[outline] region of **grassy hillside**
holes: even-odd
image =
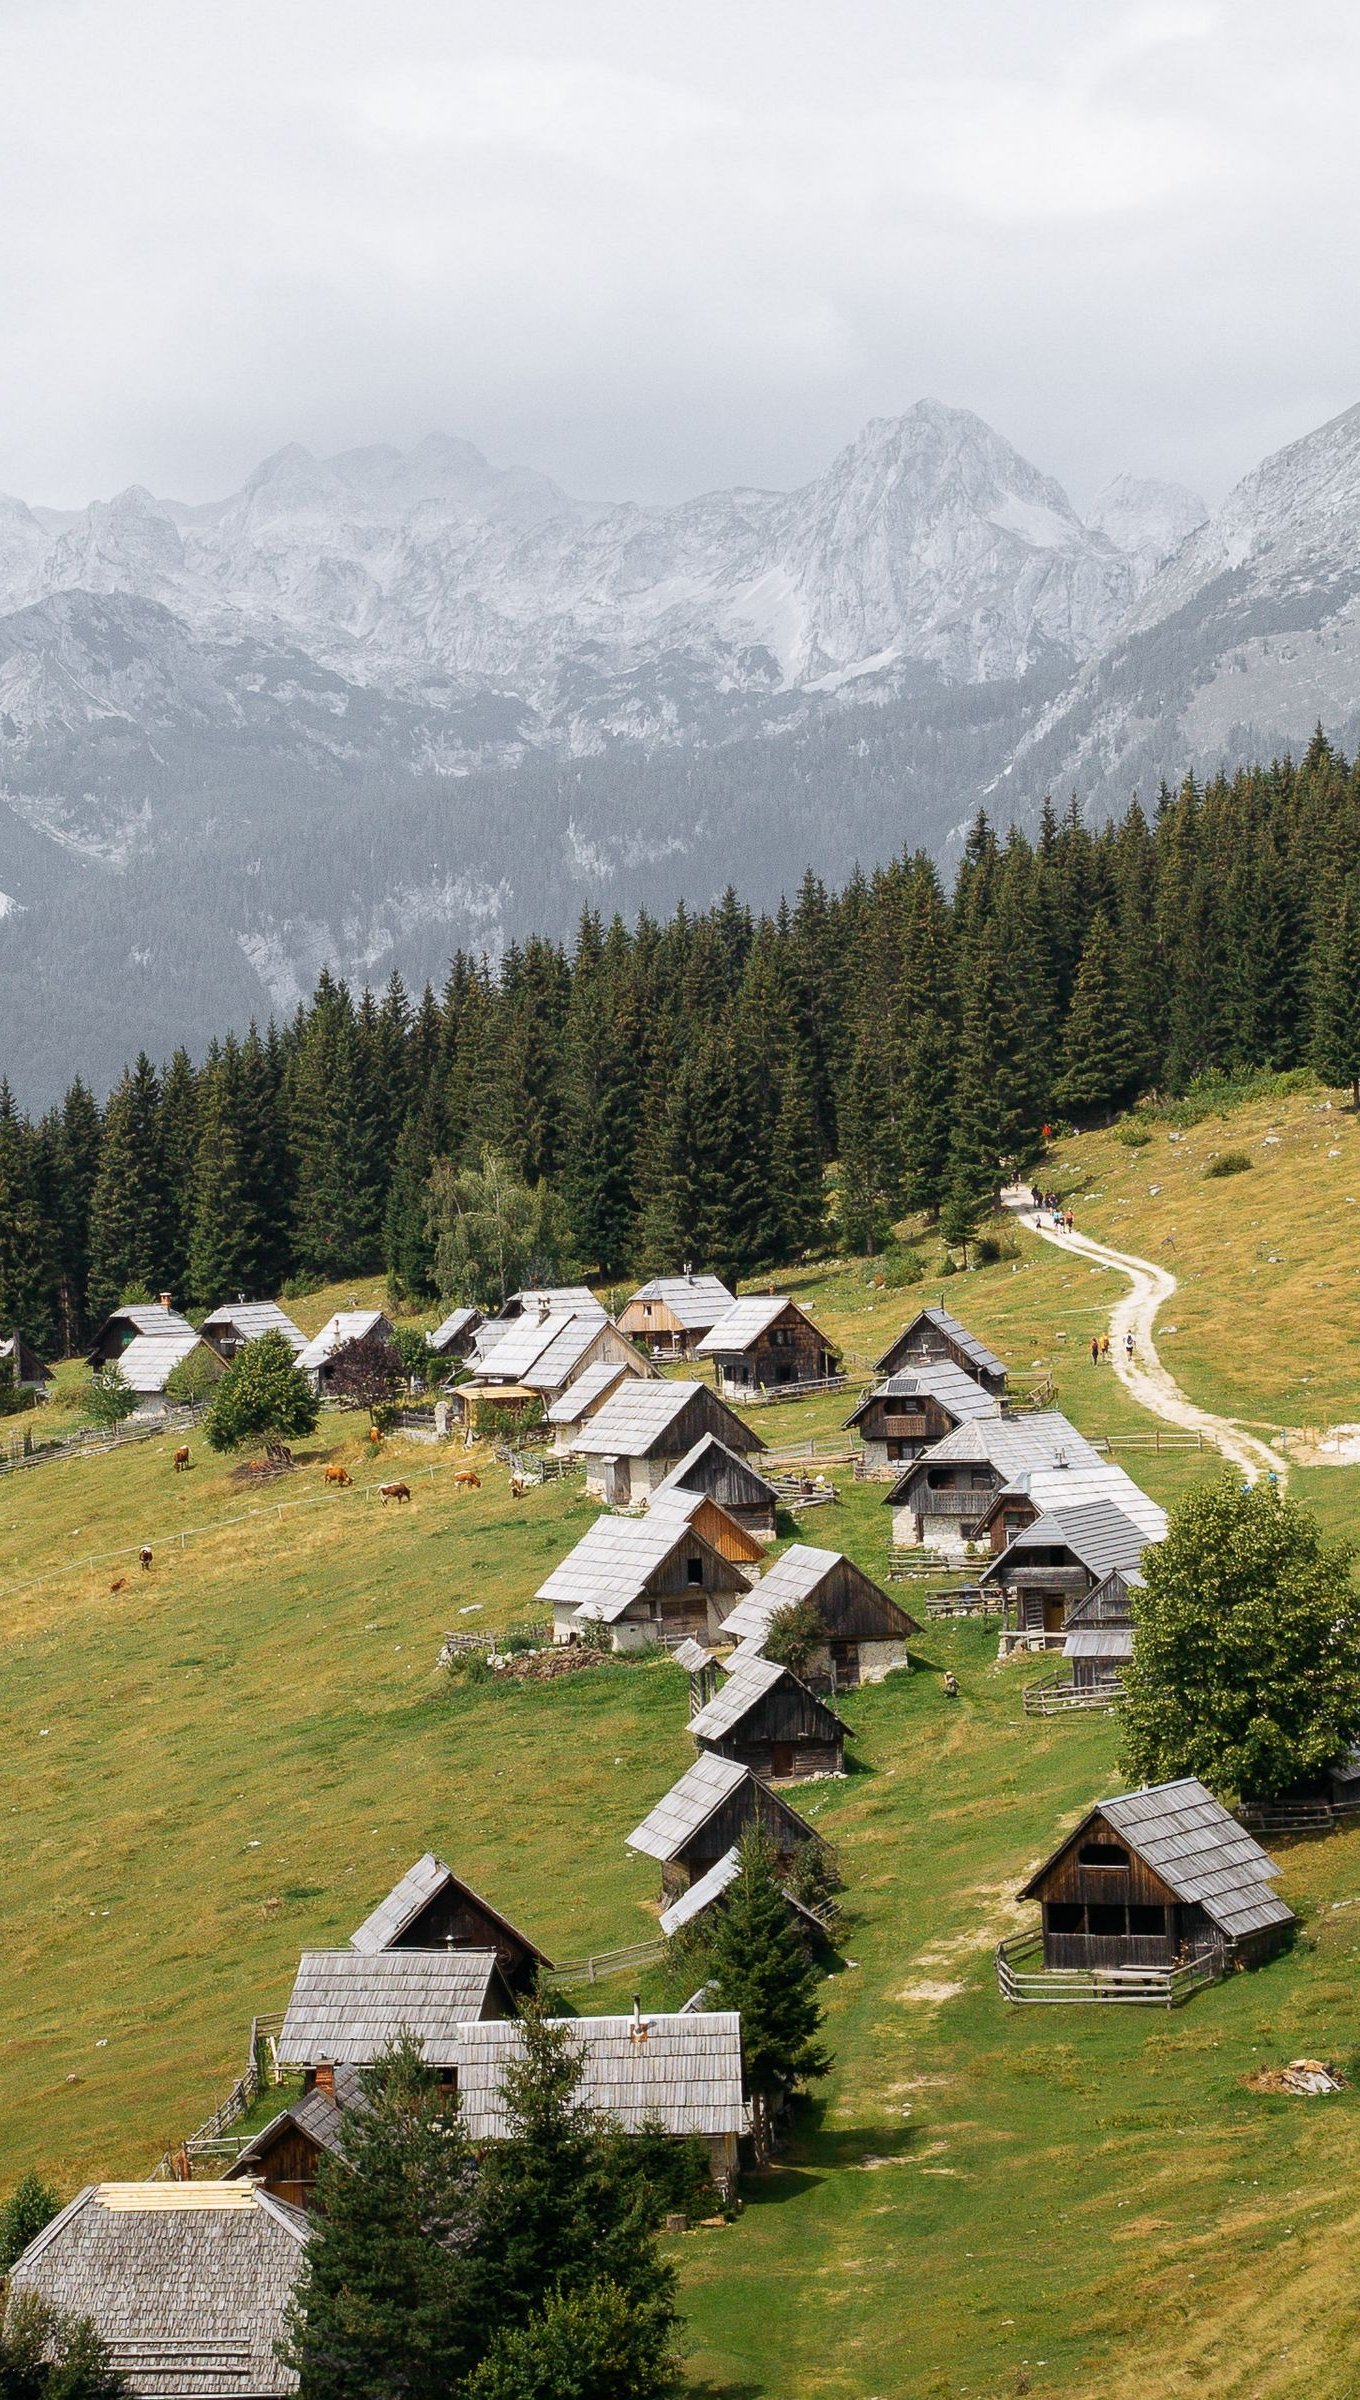
[[[1,1739],[11,1763],[11,1804],[0,1826],[0,2181],[33,2162],[66,2190],[93,2173],[136,2173],[207,2112],[238,2070],[251,2011],[282,2005],[299,1946],[341,1940],[420,1848],[439,1848],[558,1956],[636,1939],[653,1920],[656,1875],[622,1838],[688,1758],[683,1677],[669,1665],[605,1666],[549,1688],[449,1690],[432,1670],[443,1629],[523,1618],[537,1582],[593,1515],[576,1484],[511,1501],[499,1469],[469,1496],[439,1459],[407,1511],[319,1490],[323,1459],[359,1453],[326,1423],[292,1481],[261,1496],[195,1444],[194,1472],[176,1479],[164,1442],[0,1482]],[[1198,1998],[1184,2014],[1002,2010],[991,1978],[990,1945],[1015,1918],[1007,1895],[1090,1798],[1118,1787],[1116,1725],[1029,1725],[1018,1692],[1033,1666],[997,1666],[994,1637],[931,1629],[915,1646],[921,1667],[955,1666],[963,1696],[951,1705],[930,1671],[849,1698],[855,1771],[808,1794],[807,1809],[840,1848],[850,1887],[845,1963],[826,1988],[835,2067],[788,2153],[733,2226],[679,2244],[696,2386],[728,2400],[884,2400],[991,2393],[1341,2400],[1355,2389],[1348,2347],[1360,2289],[1348,2202],[1360,2157],[1359,2098],[1293,2102],[1252,2094],[1243,2079],[1265,2061],[1359,2051],[1360,1832],[1286,1849],[1284,1891],[1306,1922],[1293,1955]],[[1360,1132],[1301,1097],[1157,1144],[1155,1164],[1104,1136],[1065,1146],[1080,1224],[1152,1257],[1173,1229],[1187,1289],[1164,1354],[1196,1399],[1290,1424],[1290,1353],[1314,1361],[1317,1418],[1357,1416],[1345,1174]],[[937,1290],[1023,1372],[1055,1371],[1062,1404],[1087,1431],[1138,1437],[1149,1425],[1084,1351],[1119,1281],[1023,1236],[1020,1255],[951,1283],[885,1293],[859,1265],[799,1278],[800,1295],[865,1360]],[[881,1569],[889,1519],[878,1487],[850,1485],[807,1531]],[[1211,1457],[1128,1448],[1115,1453],[1163,1500],[1214,1468]],[[827,1400],[753,1415],[766,1439],[828,1437],[845,1405]],[[1297,1484],[1338,1525],[1353,1514],[1357,1470],[1310,1469]],[[151,1575],[85,1569],[74,1560],[146,1538],[157,1550]],[[1208,1149],[1230,1142],[1258,1159],[1250,1173],[1204,1182]],[[352,1287],[297,1305],[310,1330]],[[435,1454],[393,1443],[386,1457],[422,1469]]]

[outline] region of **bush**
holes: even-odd
[[[1249,1154],[1242,1150],[1229,1150],[1219,1154],[1208,1162],[1203,1170],[1203,1179],[1218,1179],[1251,1170],[1254,1163]]]
[[[24,2176],[0,2211],[0,2276],[6,2275],[19,2256],[59,2212],[62,2204],[57,2194],[47,2187],[31,2169]]]
[[[324,1288],[324,1279],[316,1273],[302,1271],[284,1282],[282,1289],[282,1299],[295,1301],[309,1297]]]
[[[770,1620],[763,1647],[766,1658],[786,1668],[795,1676],[801,1678],[818,1650],[825,1645],[825,1632],[816,1608],[810,1600],[804,1599],[779,1608]]]
[[[1153,1137],[1149,1126],[1131,1117],[1113,1128],[1114,1139],[1126,1148],[1137,1150],[1149,1145]]]
[[[926,1262],[920,1252],[910,1247],[887,1249],[877,1261],[877,1272],[873,1280],[889,1289],[899,1289],[911,1286],[923,1280],[926,1274]]]
[[[536,1397],[521,1408],[474,1403],[474,1425],[477,1436],[495,1441],[513,1442],[516,1438],[541,1426],[544,1420],[544,1405],[541,1398]]]
[[[304,1373],[297,1368],[291,1346],[283,1333],[272,1329],[239,1350],[219,1382],[204,1427],[210,1447],[221,1453],[257,1441],[280,1445],[315,1430],[321,1406]]]
[[[1020,1246],[1013,1236],[1003,1231],[996,1234],[983,1234],[977,1237],[974,1247],[974,1262],[978,1265],[986,1265],[1019,1258],[1021,1254]]]
[[[138,1408],[137,1396],[126,1382],[118,1365],[115,1361],[101,1373],[92,1377],[85,1394],[85,1413],[96,1426],[111,1429],[125,1421]]]
[[[206,1344],[183,1358],[172,1371],[166,1382],[166,1396],[180,1404],[198,1404],[211,1398],[224,1372],[222,1363]]]

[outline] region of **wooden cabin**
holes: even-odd
[[[1060,1412],[1050,1411],[1014,1418],[986,1415],[961,1422],[943,1439],[911,1460],[885,1497],[892,1510],[892,1541],[900,1549],[923,1546],[962,1562],[977,1546],[996,1493],[1026,1472],[1065,1460],[1084,1467],[1100,1466],[1099,1455]]]
[[[860,1437],[865,1472],[872,1477],[900,1475],[903,1465],[937,1443],[962,1422],[982,1416],[999,1416],[1001,1404],[981,1384],[948,1361],[898,1373],[873,1388],[843,1423]]]
[[[659,1921],[661,1932],[668,1940],[710,1910],[722,1906],[726,1893],[742,1869],[740,1845],[734,1845],[707,1873],[694,1882],[662,1911]],[[829,1940],[826,1924],[787,1887],[782,1894],[791,1921],[809,1951],[823,1948]]]
[[[739,2142],[745,2129],[740,2018],[736,2012],[700,2010],[644,2014],[635,2002],[631,2015],[572,2017],[548,2022],[566,2029],[583,2066],[579,2102],[629,2133],[659,2130],[678,2139],[698,2137],[706,2146],[713,2180],[725,2198],[731,2195],[737,2183]],[[523,2034],[518,2026],[502,2023],[463,2028],[457,2081],[461,2124],[473,2145],[506,2138],[512,2130],[504,2099],[504,2070],[523,2053]]]
[[[86,1358],[86,1364],[96,1373],[119,1359],[134,1339],[141,1337],[162,1338],[169,1335],[197,1338],[187,1320],[172,1308],[170,1294],[164,1292],[157,1302],[119,1307],[104,1321]]]
[[[233,2393],[241,2400],[266,2400],[296,2391],[298,2376],[277,2357],[288,2331],[289,2306],[305,2254],[307,2227],[302,2215],[246,2180],[110,2183],[88,2186],[37,2235],[10,2270],[8,2297],[32,2294],[66,2317],[88,2321],[106,2347],[121,2389],[141,2397]]]
[[[1165,1513],[1118,1464],[1101,1459],[1094,1467],[1070,1463],[1024,1471],[998,1488],[977,1527],[977,1545],[996,1557],[1041,1515],[1107,1500],[1141,1528],[1150,1542],[1165,1538],[1167,1522]]]
[[[1059,1646],[1071,1608],[1114,1570],[1136,1571],[1149,1537],[1109,1501],[1097,1501],[1081,1507],[1047,1513],[1019,1532],[999,1555],[990,1560],[979,1578],[980,1586],[1004,1591],[1008,1610],[1014,1608],[1014,1631],[1018,1636],[1035,1638],[1044,1646]]]
[[[10,1377],[14,1391],[31,1394],[39,1400],[47,1398],[47,1388],[53,1380],[53,1374],[16,1328],[6,1337],[0,1339],[0,1391],[4,1388],[6,1377]]]
[[[1070,1664],[1073,1691],[1092,1694],[1121,1689],[1123,1672],[1133,1658],[1136,1594],[1143,1586],[1143,1575],[1133,1568],[1114,1569],[1071,1607],[1064,1625],[1063,1658]]]
[[[747,1766],[764,1780],[789,1781],[844,1772],[844,1741],[848,1730],[835,1712],[790,1670],[758,1655],[737,1658],[715,1696],[691,1719],[689,1729],[701,1751],[709,1751]]]
[[[452,1949],[494,1953],[504,1982],[516,1995],[533,1991],[540,1971],[550,1971],[552,1965],[540,1948],[434,1854],[426,1852],[349,1938],[352,1949],[367,1954],[394,1951]]]
[[[840,1553],[800,1543],[789,1548],[725,1618],[722,1637],[737,1642],[743,1655],[759,1655],[773,1619],[785,1609],[806,1602],[814,1609],[826,1637],[805,1671],[805,1681],[815,1689],[845,1690],[881,1680],[893,1669],[910,1667],[908,1640],[922,1631],[919,1624],[857,1565]]]
[[[136,1414],[144,1418],[166,1413],[176,1405],[167,1387],[176,1370],[192,1359],[202,1359],[218,1377],[226,1371],[220,1355],[190,1329],[182,1335],[171,1332],[134,1336],[115,1362],[124,1382],[137,1398]]]
[[[279,2064],[286,2067],[369,2066],[404,2032],[419,2042],[427,2065],[451,2078],[457,2066],[457,2028],[461,2023],[517,2014],[515,1999],[501,1972],[496,1951],[395,1949],[368,1954],[351,1949],[303,1952],[277,2046]]]
[[[560,1287],[530,1287],[509,1295],[498,1310],[483,1319],[473,1336],[469,1355],[471,1363],[479,1364],[526,1313],[537,1318],[546,1311],[568,1316],[594,1310],[605,1313],[594,1294],[584,1285]]]
[[[638,1379],[653,1380],[658,1372],[614,1325],[594,1300],[584,1307],[569,1309],[527,1306],[492,1346],[470,1360],[467,1378],[453,1390],[454,1405],[468,1421],[475,1421],[480,1408],[527,1407],[535,1401],[549,1414],[577,1382],[598,1370],[619,1368]]]
[[[619,1328],[657,1358],[679,1359],[693,1356],[695,1346],[735,1304],[735,1296],[716,1275],[695,1273],[688,1269],[678,1277],[657,1276],[642,1286],[629,1300],[618,1318]]]
[[[668,1515],[692,1528],[724,1558],[742,1568],[747,1583],[754,1582],[766,1559],[765,1545],[707,1492],[682,1490],[667,1482],[653,1492],[646,1513],[655,1520]]]
[[[482,1311],[470,1306],[460,1306],[453,1309],[436,1328],[426,1333],[426,1345],[433,1359],[448,1369],[454,1370],[463,1365],[470,1356],[474,1342],[484,1323]]]
[[[663,1895],[673,1899],[710,1870],[753,1825],[759,1824],[777,1859],[785,1862],[806,1842],[816,1838],[812,1829],[782,1797],[740,1763],[705,1751],[626,1840],[628,1846],[661,1862]]]
[[[944,1308],[940,1307],[920,1310],[877,1362],[877,1372],[890,1377],[909,1369],[940,1363],[951,1363],[998,1398],[1006,1392],[1008,1373],[1005,1363]]]
[[[1270,1887],[1281,1870],[1196,1778],[1187,1778],[1120,1796],[1094,1807],[1025,1886],[1019,1897],[1038,1901],[1042,1910],[1044,1965],[1053,1970],[1164,1967],[1219,1949],[1242,1965],[1258,1963],[1278,1950],[1295,1921],[1293,1913]]]
[[[841,1369],[841,1354],[799,1305],[786,1296],[769,1295],[739,1300],[695,1346],[694,1356],[713,1360],[717,1390],[737,1398],[781,1386],[798,1386],[838,1379]]]
[[[323,2158],[340,2152],[343,2110],[363,2102],[360,2069],[335,2066],[326,2062],[309,2071],[306,2090],[299,2099],[281,2111],[241,2149],[224,2174],[225,2180],[252,2180],[284,2203],[307,2212],[314,2206],[317,2179]]]
[[[728,1557],[688,1520],[686,1510],[662,1505],[637,1518],[602,1515],[540,1586],[535,1598],[552,1609],[555,1643],[578,1641],[586,1624],[607,1626],[614,1650],[634,1649],[659,1640],[693,1638],[712,1645],[730,1608],[750,1587],[750,1565]],[[730,1532],[760,1555],[759,1546],[729,1519]]]
[[[281,1333],[297,1358],[307,1348],[306,1337],[281,1308],[272,1301],[248,1303],[240,1300],[215,1308],[200,1327],[202,1337],[224,1360],[229,1361],[247,1344],[269,1332]]]
[[[653,1379],[644,1383],[631,1379],[613,1392],[577,1433],[574,1448],[584,1457],[586,1493],[616,1508],[640,1506],[706,1435],[711,1434],[740,1456],[763,1450],[764,1444],[704,1382]]]
[[[552,1447],[555,1455],[569,1457],[577,1456],[579,1430],[593,1418],[604,1404],[626,1379],[639,1373],[631,1362],[604,1360],[592,1365],[587,1365],[547,1409],[547,1422],[553,1428]]]
[[[392,1344],[394,1330],[384,1311],[377,1309],[352,1309],[335,1312],[318,1334],[305,1346],[296,1363],[322,1397],[329,1393],[333,1374],[342,1354],[375,1335]]]
[[[669,1473],[657,1488],[658,1494],[669,1490],[705,1492],[732,1518],[763,1543],[776,1538],[778,1497],[775,1487],[717,1437],[706,1434]]]

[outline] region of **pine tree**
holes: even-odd
[[[1111,1115],[1132,1093],[1138,1051],[1126,1004],[1113,933],[1103,909],[1097,911],[1092,921],[1076,979],[1071,1008],[1063,1032],[1063,1064],[1053,1092],[1058,1107],[1079,1120]]]
[[[384,1252],[389,1292],[393,1300],[430,1297],[435,1291],[435,1247],[429,1225],[429,1181],[434,1162],[432,1109],[412,1108],[403,1123],[394,1152],[385,1213]]]
[[[199,1100],[199,1139],[191,1184],[192,1200],[188,1273],[189,1296],[195,1305],[206,1309],[239,1295],[248,1299],[260,1297],[262,1234],[242,1141],[242,1077],[240,1053],[230,1036],[220,1056],[205,1069]]]
[[[187,1290],[194,1205],[195,1166],[198,1149],[198,1122],[199,1100],[197,1079],[186,1051],[181,1047],[174,1052],[163,1079],[160,1110],[159,1149],[165,1192],[165,1253],[162,1266],[162,1282],[177,1295]]]
[[[359,1069],[354,1013],[348,992],[323,970],[314,1003],[302,1027],[289,1077],[289,1119],[295,1176],[294,1253],[298,1267],[330,1279],[369,1271],[378,1263],[379,1233],[375,1228],[368,1117],[369,1095]]]
[[[1311,1058],[1322,1081],[1334,1086],[1350,1086],[1354,1106],[1360,1110],[1360,874],[1353,874],[1343,882],[1323,917],[1313,964]]]
[[[51,1350],[56,1340],[53,1231],[40,1209],[35,1168],[35,1143],[16,1107],[7,1081],[0,1080],[0,1338],[7,1338],[16,1328],[40,1352]]]
[[[150,1290],[164,1288],[168,1247],[166,1190],[161,1156],[160,1087],[150,1062],[143,1054],[114,1090],[106,1112],[98,1173],[91,1200],[89,1309],[96,1322],[107,1316],[130,1285],[141,1285]]]
[[[801,2085],[828,2072],[831,2057],[816,2037],[822,2016],[816,1995],[819,1978],[793,1925],[775,1874],[773,1854],[762,1833],[752,1830],[741,1841],[741,1868],[726,1890],[710,1944],[711,1986],[714,2006],[741,2012],[743,2053],[752,2101],[756,2152],[762,2163],[770,2157],[775,2117]]]
[[[880,1052],[872,1036],[862,1034],[854,1050],[848,1081],[841,1094],[838,1109],[840,1147],[837,1216],[841,1248],[870,1257],[877,1251],[891,1225],[891,1193],[883,1152],[884,1079]]]

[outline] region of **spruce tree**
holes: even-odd
[[[54,1237],[39,1207],[33,1136],[21,1118],[6,1081],[0,1080],[0,1339],[6,1339],[16,1328],[36,1349],[47,1353],[54,1345],[57,1332],[54,1304]]]
[[[323,970],[313,1005],[303,1022],[290,1071],[288,1108],[295,1180],[294,1253],[298,1267],[328,1279],[367,1272],[379,1263],[380,1231],[374,1224],[376,1195],[372,1186],[371,1097],[367,1079],[360,1074],[354,1011],[348,992]]]
[[[192,1180],[188,1277],[189,1298],[205,1310],[237,1296],[258,1299],[264,1288],[261,1272],[262,1230],[244,1152],[241,1112],[242,1084],[240,1053],[230,1037],[220,1056],[205,1069],[199,1101],[199,1139]]]
[[[165,1251],[161,1280],[177,1297],[188,1288],[190,1246],[193,1226],[195,1167],[198,1149],[199,1084],[186,1051],[181,1047],[175,1051],[165,1072],[161,1092],[159,1148],[165,1195]]]
[[[780,2110],[803,2084],[828,2072],[830,2055],[816,2037],[822,2016],[816,1995],[819,1977],[796,1930],[776,1878],[773,1853],[762,1833],[752,1829],[742,1838],[740,1871],[726,1889],[710,1943],[711,1992],[715,2006],[741,2012],[743,2053],[752,2104],[755,2147],[762,2164],[771,2156],[774,2124]]]
[[[1342,883],[1322,915],[1313,963],[1311,1061],[1322,1080],[1330,1085],[1350,1088],[1354,1107],[1360,1110],[1360,874],[1352,874]]]
[[[389,1292],[393,1300],[430,1297],[435,1291],[434,1242],[429,1229],[429,1180],[434,1163],[432,1109],[412,1108],[403,1123],[394,1152],[385,1212],[384,1253]]]
[[[884,1153],[884,1076],[879,1048],[872,1035],[861,1035],[854,1050],[848,1081],[839,1100],[838,1119],[840,1149],[837,1218],[841,1249],[867,1256],[875,1255],[891,1225],[891,1193]]]
[[[107,1317],[127,1288],[139,1284],[153,1291],[164,1287],[168,1248],[167,1201],[161,1154],[160,1086],[150,1062],[143,1054],[123,1077],[110,1098],[105,1118],[99,1168],[91,1200],[89,1309],[95,1322]]]
[[[1079,1120],[1110,1116],[1132,1094],[1138,1049],[1129,1018],[1113,933],[1103,910],[1096,910],[1076,978],[1072,1003],[1062,1035],[1062,1067],[1054,1088],[1054,1100],[1060,1109]]]

